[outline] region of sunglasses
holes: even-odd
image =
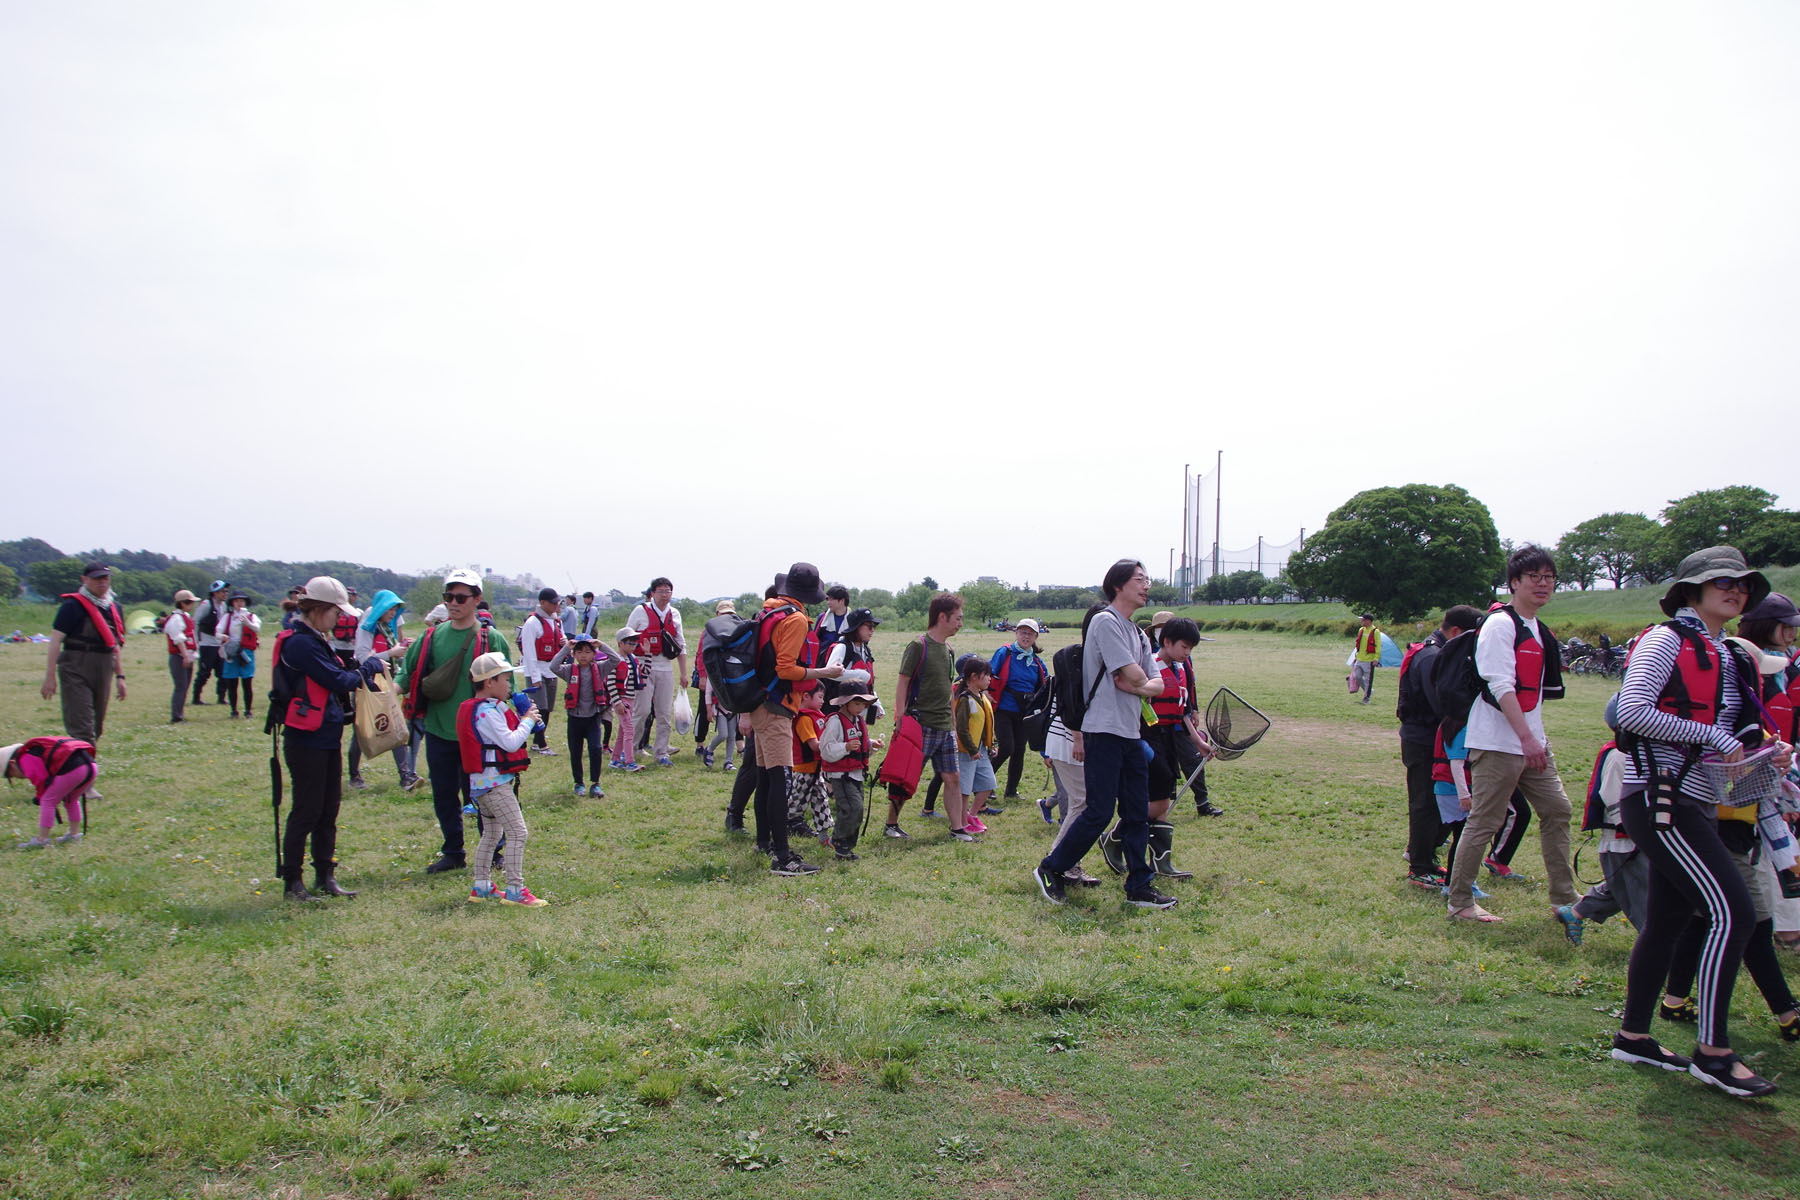
[[[1723,592],[1738,592],[1749,594],[1753,589],[1753,584],[1747,577],[1737,578],[1722,577],[1707,581]]]
[[[441,598],[447,603],[465,603],[477,599],[477,593],[444,591]]]

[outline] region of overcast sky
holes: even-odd
[[[1489,504],[1503,537],[1549,539],[1602,510],[1647,511],[1698,488],[1753,483],[1800,504],[1791,446],[1800,321],[1800,7],[1792,4],[684,4],[12,3],[0,9],[0,374],[9,449],[2,537],[42,536],[64,548],[142,546],[187,557],[339,558],[409,570],[467,561],[568,586],[640,588],[658,573],[694,597],[758,588],[796,557],[863,587],[997,575],[1017,583],[1091,582],[1119,555],[1142,556],[1161,574],[1180,539],[1181,470],[1224,451],[1224,544],[1289,540],[1362,488],[1455,481]]]

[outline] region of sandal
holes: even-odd
[[[1659,1002],[1658,1015],[1663,1019],[1673,1022],[1691,1024],[1696,1024],[1698,1020],[1698,1011],[1697,1004],[1691,996],[1683,999],[1679,1005],[1670,1005],[1666,1000]]]
[[[1473,904],[1465,908],[1448,910],[1448,919],[1455,921],[1466,921],[1482,923],[1500,923],[1504,918],[1491,913],[1477,905]]]
[[[1792,1043],[1800,1041],[1800,1015],[1796,1015],[1785,1022],[1778,1021],[1778,1027],[1782,1040]]]

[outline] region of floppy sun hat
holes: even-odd
[[[1753,610],[1770,594],[1771,586],[1763,573],[1749,569],[1742,553],[1733,546],[1714,546],[1693,552],[1682,559],[1674,579],[1659,604],[1666,616],[1674,616],[1681,606],[1679,596],[1680,586],[1684,584],[1703,584],[1719,578],[1749,578],[1752,588],[1744,605],[1744,613]]]

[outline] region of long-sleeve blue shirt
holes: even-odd
[[[328,695],[321,725],[317,731],[302,731],[287,727],[284,735],[290,744],[305,748],[332,749],[340,745],[342,727],[350,720],[346,693],[365,684],[380,667],[379,659],[366,659],[360,670],[345,669],[324,636],[304,621],[298,621],[282,643],[276,671],[286,671],[291,690],[298,692],[304,685],[299,677],[310,678],[324,687]],[[286,715],[277,712],[277,720]]]

